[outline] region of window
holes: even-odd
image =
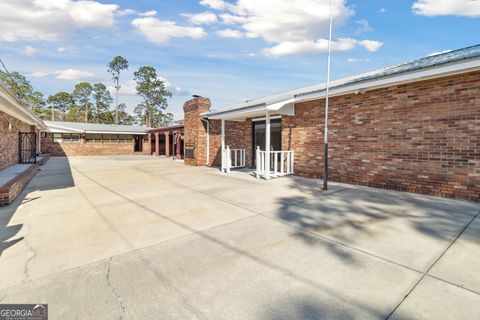
[[[57,143],[59,143],[63,142],[62,135],[61,133],[54,133],[53,137],[53,141]]]
[[[102,143],[102,134],[86,134],[86,141],[90,143]]]
[[[103,134],[103,143],[118,143],[118,135],[116,134]]]
[[[43,131],[41,133],[41,138],[47,138],[47,132]]]
[[[57,143],[76,143],[80,141],[80,134],[70,134],[54,133],[53,141]]]
[[[129,135],[121,134],[119,136],[119,142],[122,143],[132,143],[133,139],[133,135]]]

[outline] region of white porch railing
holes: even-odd
[[[245,149],[230,149],[228,145],[227,148],[223,150],[222,151],[222,171],[229,173],[231,169],[240,168],[241,168],[245,167],[246,159],[245,161],[246,157]]]
[[[268,180],[273,177],[279,177],[288,175],[292,175],[294,172],[294,150],[282,151],[261,151],[259,147],[257,147],[256,154],[256,174],[257,178],[263,177]]]

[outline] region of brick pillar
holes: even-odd
[[[155,155],[158,156],[159,156],[159,133],[157,132],[155,132]]]
[[[202,166],[206,164],[206,126],[205,122],[201,120],[201,114],[209,111],[211,104],[209,98],[200,97],[196,97],[184,103],[184,128],[185,158],[185,164],[191,165]],[[193,158],[187,157],[187,151],[192,148],[194,149]]]
[[[148,155],[151,155],[152,154],[151,149],[151,145],[152,139],[150,131],[148,134],[148,145],[147,149]]]
[[[180,148],[181,144],[181,137],[179,132],[176,136],[176,156],[179,160],[181,157],[181,152]]]
[[[170,133],[167,129],[167,131],[165,131],[165,152],[166,158],[169,158],[170,154],[169,152],[170,147],[169,142]]]

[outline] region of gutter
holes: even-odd
[[[209,138],[210,134],[210,127],[208,118],[206,119],[205,119],[202,117],[200,118],[202,122],[206,122],[207,127],[206,144],[206,165],[209,166],[209,158],[210,140]]]

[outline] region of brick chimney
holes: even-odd
[[[183,107],[184,111],[184,131],[185,153],[185,164],[189,165],[200,166],[205,165],[206,161],[206,135],[207,135],[205,122],[201,120],[201,114],[209,111],[211,106],[210,99],[198,96],[194,96],[194,98],[186,102]]]

